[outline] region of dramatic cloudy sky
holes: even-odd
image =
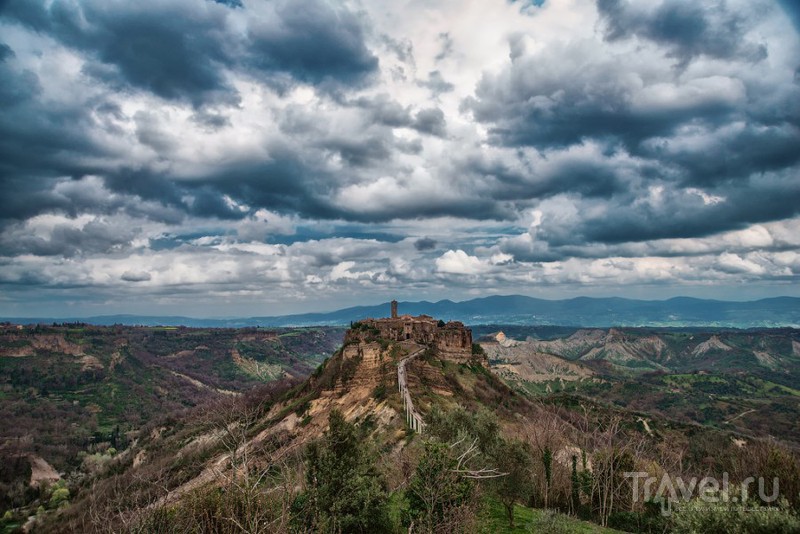
[[[0,315],[64,315],[129,312],[210,316],[288,313],[399,299],[462,299],[494,293],[517,293],[553,298],[592,294],[664,299],[677,294],[740,300],[800,293],[800,10],[795,0],[534,0],[374,0],[327,2],[323,0],[0,0]]]

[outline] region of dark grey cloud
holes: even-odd
[[[22,102],[36,96],[40,91],[40,87],[38,78],[35,74],[28,70],[15,71],[9,64],[16,55],[10,46],[0,42],[0,78],[3,82],[0,86],[0,109],[7,108],[18,105]]]
[[[341,214],[331,205],[330,194],[339,181],[325,169],[305,161],[294,152],[286,148],[275,147],[273,161],[252,163],[238,163],[223,167],[204,177],[202,186],[221,195],[227,195],[237,202],[247,205],[254,209],[263,207],[282,213],[294,213],[311,218],[333,218]]]
[[[415,250],[422,251],[426,251],[435,249],[437,245],[437,241],[431,238],[427,237],[417,239],[414,243]]]
[[[9,134],[0,141],[0,151],[10,155],[3,162],[8,168],[3,177],[4,188],[19,185],[17,196],[1,200],[4,216],[17,221],[49,210],[73,216],[88,208],[94,213],[136,213],[154,220],[174,220],[182,214],[231,220],[246,218],[247,212],[231,205],[231,200],[252,210],[263,208],[315,218],[340,218],[359,220],[387,220],[399,215],[466,214],[496,217],[499,212],[489,201],[481,201],[475,210],[466,200],[452,207],[443,202],[401,207],[382,214],[356,212],[336,206],[331,199],[338,188],[352,180],[348,174],[354,169],[384,166],[393,160],[395,153],[418,154],[423,150],[420,139],[393,136],[390,128],[403,127],[438,136],[446,135],[445,115],[437,107],[413,111],[385,96],[355,102],[364,112],[365,131],[359,136],[328,134],[320,130],[318,118],[301,114],[281,122],[281,130],[297,138],[287,145],[272,147],[270,161],[246,160],[215,168],[190,180],[178,180],[169,167],[145,165],[109,167],[97,161],[123,155],[110,153],[92,132],[100,126],[111,135],[127,135],[117,124],[122,121],[135,124],[136,140],[167,160],[185,141],[169,130],[169,122],[158,109],[139,111],[128,118],[114,100],[103,99],[89,108],[79,103],[64,109],[29,98],[37,93],[27,88],[17,92],[29,99],[0,121]],[[196,107],[192,120],[205,130],[214,131],[229,125],[225,112],[203,106],[226,101],[220,95],[236,96],[227,85],[225,69],[238,67],[228,59],[236,44],[221,42],[230,32],[225,21],[227,6],[211,6],[200,15],[192,32],[180,26],[184,19],[171,13],[192,0],[180,0],[142,8],[127,4],[111,10],[91,2],[79,5],[12,2],[2,17],[47,35],[82,53],[89,60],[84,70],[118,92],[130,85],[166,98],[186,101]],[[323,84],[338,83],[361,84],[377,67],[377,60],[365,46],[364,20],[340,7],[326,5],[314,10],[294,10],[286,3],[271,4],[277,18],[250,24],[246,38],[247,47],[240,64],[264,73],[289,73],[297,80]],[[85,203],[51,193],[55,184],[66,176],[76,180],[88,175],[100,175],[108,193],[118,193],[127,201]],[[336,154],[346,167],[332,174],[324,160],[325,153]],[[9,79],[19,82],[37,82],[17,69]],[[168,54],[148,47],[160,42],[169,46]],[[170,66],[190,54],[180,69]],[[119,28],[125,39],[114,38]]]
[[[113,4],[104,2],[52,3],[11,0],[0,11],[0,22],[20,25],[53,39],[79,53],[86,60],[82,73],[106,84],[107,89],[123,97],[130,88],[194,105],[193,121],[203,130],[214,131],[231,125],[224,108],[239,101],[226,73],[231,71],[265,80],[273,76],[289,85],[304,82],[326,86],[361,84],[378,69],[378,60],[365,46],[366,21],[343,7],[320,3],[297,9],[286,1],[260,6],[268,11],[251,14],[248,24],[236,26],[229,20],[230,7],[245,8],[239,3],[216,4],[197,0]],[[104,206],[96,200],[90,209],[108,214],[118,210],[175,221],[176,210],[192,215],[233,220],[247,215],[224,199],[224,194],[251,205],[322,216],[333,213],[327,202],[316,198],[335,185],[317,165],[303,163],[304,155],[286,152],[271,163],[239,162],[186,183],[178,182],[169,168],[131,165],[110,168],[102,160],[125,155],[111,152],[97,135],[98,128],[110,135],[128,135],[118,124],[133,119],[137,141],[167,159],[185,142],[169,130],[169,122],[157,109],[141,111],[127,118],[115,100],[103,99],[95,103],[76,102],[70,105],[39,101],[40,85],[37,75],[15,63],[11,46],[0,45],[0,106],[10,106],[0,119],[0,178],[3,188],[17,193],[0,198],[0,220],[15,221],[50,211],[75,215],[88,206],[52,192],[54,185],[65,177],[102,176],[108,191],[141,200]],[[379,134],[359,140],[331,139],[326,145],[350,165],[363,165],[390,156],[390,140]],[[416,150],[412,141],[402,150]],[[398,120],[410,126],[412,117]]]
[[[385,161],[391,157],[392,152],[386,137],[378,135],[360,139],[339,138],[328,140],[321,145],[326,149],[337,153],[348,166],[359,167],[369,166],[377,162]]]
[[[361,82],[378,69],[378,58],[366,47],[364,23],[362,19],[342,6],[316,0],[303,3],[302,9],[294,2],[280,1],[275,4],[275,11],[278,21],[264,20],[252,25],[247,44],[248,61],[259,70],[268,71],[275,70],[290,73],[294,78],[311,83],[319,84],[331,81],[353,84]]]
[[[118,124],[126,118],[117,101],[102,96],[70,98],[68,89],[56,99],[41,99],[41,85],[35,73],[23,68],[13,53],[3,48],[1,102],[11,104],[0,116],[0,184],[5,192],[15,192],[0,196],[0,227],[43,213],[54,212],[74,216],[87,209],[94,213],[114,213],[121,210],[147,217],[154,216],[175,222],[175,213],[149,205],[144,206],[129,197],[126,201],[104,197],[115,191],[151,200],[162,206],[181,206],[179,190],[167,180],[142,169],[109,168],[107,161],[125,156],[107,142],[104,136],[122,137],[127,134]],[[198,50],[181,48],[157,31],[150,33],[149,22],[161,30],[178,32],[177,16],[147,16],[145,10],[120,10],[118,19],[110,15],[111,10],[101,9],[89,2],[83,4],[53,3],[48,6],[33,2],[9,2],[0,13],[0,21],[7,23],[16,21],[86,53],[91,62],[118,61],[111,66],[135,83],[167,96],[204,89],[195,87],[198,78],[164,62],[173,59],[180,62],[172,53],[176,51],[191,55]],[[54,189],[66,178],[77,181],[88,175],[103,175],[110,190],[93,196],[74,191],[68,196]],[[159,150],[175,148],[146,113],[139,117],[139,140]],[[137,50],[138,43],[163,37],[170,51]],[[76,248],[69,244],[79,239],[64,229],[64,254],[72,254]],[[34,242],[28,244],[44,253],[59,248],[56,243]],[[86,234],[82,244],[91,249],[104,249],[93,236]],[[143,33],[137,38],[116,30],[133,31],[138,27]],[[136,77],[151,67],[153,71],[142,79]],[[160,87],[148,85],[150,77],[156,83],[168,84]],[[170,76],[184,80],[170,85]],[[120,22],[131,25],[125,28],[116,28]],[[195,69],[188,58],[186,69]],[[123,44],[127,42],[128,50],[118,50]],[[202,34],[202,19],[198,31]]]
[[[7,229],[0,237],[0,254],[6,255],[29,254],[40,256],[55,256],[70,257],[83,254],[104,253],[127,248],[141,230],[102,220],[93,220],[81,227],[68,224],[55,224],[47,237],[38,236],[23,227]]]
[[[586,197],[610,198],[616,194],[626,192],[630,186],[630,178],[623,175],[624,170],[600,155],[573,157],[562,157],[546,162],[539,162],[535,165],[522,154],[517,154],[515,158],[505,160],[488,158],[477,155],[469,155],[458,163],[461,172],[477,176],[477,181],[485,187],[483,194],[495,199],[507,201],[515,200],[522,201],[547,198],[564,193],[570,193]],[[646,170],[637,168],[637,173]]]
[[[82,166],[76,158],[65,158],[65,154],[80,154],[95,152],[97,148],[84,132],[91,126],[85,110],[80,106],[57,103],[40,103],[41,83],[36,74],[20,65],[9,46],[2,48],[4,57],[0,62],[0,77],[4,80],[0,87],[0,133],[0,175],[5,179],[14,179],[23,192],[27,188],[24,182],[43,174],[66,173]],[[2,210],[3,215],[13,215],[17,210]]]
[[[477,120],[490,124],[493,143],[509,146],[565,147],[592,138],[623,143],[634,151],[643,140],[653,137],[671,135],[678,126],[692,120],[716,125],[729,119],[737,110],[737,102],[725,92],[731,87],[707,88],[707,97],[696,101],[681,101],[677,94],[672,106],[645,105],[638,101],[643,98],[641,85],[627,73],[626,66],[616,61],[605,59],[586,65],[588,51],[579,46],[556,51],[551,55],[526,56],[512,63],[509,71],[498,76],[484,76],[476,91],[476,97],[465,102],[465,108],[472,110]],[[712,80],[706,83],[728,84],[723,80]],[[682,88],[676,85],[675,92]]]
[[[168,205],[180,205],[183,201],[181,200],[182,194],[181,188],[166,176],[147,169],[124,168],[115,172],[105,174],[104,178],[105,184],[110,190],[138,196],[143,199],[158,201]]]
[[[641,191],[616,196],[601,204],[593,199],[574,197],[570,200],[580,217],[576,219],[558,220],[557,213],[546,212],[536,233],[537,239],[556,247],[577,246],[589,243],[617,244],[642,242],[668,238],[702,238],[728,231],[744,229],[753,224],[791,218],[800,214],[800,183],[797,178],[800,168],[796,167],[780,173],[751,178],[747,183],[704,191],[693,189],[670,189],[663,187],[651,201],[643,202],[647,195]]]
[[[216,189],[211,185],[206,185],[208,184],[184,189],[185,193],[191,196],[188,202],[188,213],[199,217],[206,218],[210,217],[225,220],[237,220],[245,218],[248,212],[244,209],[240,209],[226,201],[225,197]]]
[[[142,144],[150,147],[158,153],[167,153],[176,149],[179,144],[179,140],[167,133],[163,127],[165,121],[155,113],[148,111],[139,111],[132,117],[136,126],[136,138]]]
[[[725,157],[707,158],[703,151],[669,150],[650,140],[668,138],[687,123],[705,125],[709,132],[740,116],[739,101],[721,96],[703,99],[676,108],[640,105],[641,87],[627,82],[626,65],[604,59],[587,67],[585,57],[593,51],[568,45],[539,56],[517,55],[507,73],[484,77],[466,108],[491,127],[494,143],[510,148],[526,145],[555,150],[594,138],[609,145],[607,154],[594,160],[564,160],[543,172],[467,154],[456,170],[474,178],[473,197],[387,209],[384,214],[359,213],[335,205],[330,199],[337,189],[353,181],[350,171],[386,167],[397,153],[421,154],[421,140],[393,137],[390,128],[405,127],[443,138],[447,133],[445,114],[438,107],[415,110],[384,95],[359,98],[349,103],[363,112],[364,129],[358,136],[332,134],[312,113],[286,111],[279,127],[294,138],[267,161],[243,161],[219,167],[189,181],[179,180],[168,171],[131,166],[110,170],[79,163],[64,154],[102,155],[104,148],[81,135],[97,117],[119,117],[122,111],[114,102],[99,102],[90,115],[78,108],[59,110],[32,103],[26,112],[44,122],[27,135],[19,126],[26,106],[15,106],[18,116],[9,120],[9,173],[4,180],[22,185],[35,175],[35,185],[23,187],[17,200],[4,200],[9,216],[22,218],[54,208],[75,214],[83,205],[45,193],[56,177],[100,174],[109,190],[165,206],[160,216],[175,217],[176,210],[195,216],[234,220],[248,216],[222,196],[253,209],[266,208],[313,218],[343,217],[358,220],[386,220],[402,214],[408,217],[446,215],[498,218],[530,205],[530,201],[569,192],[587,198],[623,198],[631,179],[606,161],[622,142],[622,148],[649,160],[640,166],[641,180],[676,181],[685,187],[703,187],[760,172],[778,170],[797,161],[797,130],[790,125],[750,126],[735,139],[721,142]],[[165,17],[173,7],[121,8],[112,14],[90,2],[80,7],[90,29],[78,27],[76,5],[13,3],[5,16],[52,35],[122,73],[128,82],[168,98],[206,99],[206,91],[226,91],[223,61],[238,47],[220,40],[232,31],[225,25],[227,6],[215,6],[199,18],[195,32],[183,32],[176,17]],[[263,17],[249,26],[244,56],[265,73],[284,72],[314,84],[333,80],[357,84],[377,69],[377,60],[365,45],[365,22],[356,14],[330,6],[301,11],[277,2],[272,21]],[[168,123],[152,111],[140,111],[133,117],[138,141],[163,155],[175,151],[181,141],[163,127]],[[157,80],[165,86],[154,86],[143,73],[170,69],[168,63],[196,50],[185,71],[175,70],[176,80]],[[212,131],[231,124],[223,112],[202,108],[192,118],[198,125]],[[703,19],[699,23],[715,28],[731,17],[681,7],[680,16]],[[173,45],[166,56],[144,47],[137,58],[138,36],[149,35],[151,25],[157,41]],[[339,157],[346,167],[340,171],[331,171],[314,148]],[[131,49],[117,50],[125,39],[110,39],[110,35],[123,23]],[[66,124],[87,123],[72,136],[65,135]],[[605,3],[602,10],[631,10],[630,5]],[[13,52],[4,48],[2,66],[13,60]],[[320,30],[299,47],[307,29]],[[38,153],[29,153],[20,145],[31,141]],[[17,71],[9,78],[24,84],[24,73]],[[132,205],[114,205],[104,209],[137,209]],[[446,84],[438,70],[428,77]],[[219,78],[202,78],[207,69]],[[332,62],[325,56],[329,51],[338,58]],[[628,33],[608,35],[619,40]],[[736,30],[744,23],[736,18]],[[652,16],[669,17],[659,11]]]
[[[149,281],[152,277],[150,273],[143,271],[140,272],[136,271],[125,271],[121,276],[121,280],[129,282],[138,282]]]
[[[193,115],[192,119],[199,125],[208,131],[215,131],[227,126],[231,125],[230,118],[220,113],[210,112],[204,110],[200,110]]]
[[[404,106],[392,99],[386,93],[373,98],[361,97],[354,102],[354,104],[367,112],[369,121],[391,127],[406,127],[411,125],[413,120],[408,106]]]
[[[272,3],[265,21],[251,13],[248,26],[242,31],[229,21],[230,6],[244,7],[238,2],[211,3],[200,0],[183,0],[171,2],[116,3],[111,8],[107,2],[96,0],[79,3],[10,0],[0,14],[5,19],[44,33],[96,60],[86,65],[85,72],[117,89],[125,85],[150,92],[166,99],[187,101],[198,107],[208,104],[236,105],[240,97],[229,81],[225,70],[248,72],[284,87],[300,82],[319,84],[341,83],[350,84],[364,80],[378,68],[378,60],[365,45],[364,21],[343,7],[320,2],[304,4],[303,10],[286,1]]]
[[[694,58],[701,55],[724,59],[738,58],[753,62],[765,59],[768,52],[765,44],[751,42],[744,37],[749,23],[743,14],[728,10],[725,1],[709,2],[696,2],[689,0],[666,0],[651,9],[637,3],[631,3],[626,0],[597,0],[598,9],[606,24],[606,39],[615,40],[636,36],[645,38],[667,47],[669,55],[677,59],[679,66],[684,67]]]
[[[644,62],[633,66],[626,59],[602,54],[580,41],[553,45],[551,49],[526,54],[522,36],[515,33],[510,40],[512,65],[499,74],[484,75],[476,90],[474,98],[465,100],[464,109],[472,111],[476,119],[491,125],[492,142],[509,146],[565,147],[589,139],[601,139],[612,143],[623,142],[628,150],[636,152],[645,139],[673,136],[679,128],[688,124],[703,124],[714,127],[740,120],[773,123],[797,116],[797,95],[792,91],[775,99],[765,95],[775,87],[747,82],[729,69],[726,76],[686,77],[663,70],[655,79],[653,67]],[[765,45],[750,42],[747,37],[756,20],[739,11],[728,10],[725,3],[663,2],[652,8],[619,0],[598,0],[607,40],[616,41],[636,36],[653,41],[670,57],[677,58],[682,67],[700,55],[733,62],[746,62],[736,69],[744,73],[767,55]],[[629,61],[643,62],[643,54],[630,56]],[[650,63],[659,61],[656,49]]]
[[[415,139],[405,140],[401,139],[397,139],[394,146],[398,150],[406,154],[411,154],[418,155],[422,153],[423,149],[423,145],[421,139],[417,138]]]
[[[420,132],[440,137],[446,136],[446,122],[444,114],[439,108],[429,108],[421,110],[415,115],[412,127]]]
[[[579,214],[565,218],[556,213],[547,214],[535,237],[572,255],[575,247],[589,242],[614,244],[675,237],[702,237],[797,215],[800,190],[795,186],[800,160],[800,129],[798,125],[798,87],[784,78],[774,84],[752,78],[748,73],[766,55],[766,48],[746,38],[754,22],[740,12],[729,11],[725,5],[667,1],[652,9],[622,1],[602,0],[598,3],[609,42],[637,36],[659,45],[667,58],[675,58],[682,68],[701,55],[730,62],[725,76],[696,78],[664,70],[653,80],[651,66],[642,64],[633,67],[621,59],[601,54],[579,42],[527,54],[517,35],[511,64],[504,70],[483,76],[473,98],[467,99],[462,106],[490,128],[490,142],[508,152],[519,146],[531,147],[550,160],[550,165],[531,165],[523,155],[501,159],[470,155],[462,161],[462,171],[479,175],[494,199],[539,201],[561,195],[571,199]],[[606,148],[589,158],[554,160],[552,155],[589,144]],[[551,249],[542,253],[551,260],[564,258]],[[655,191],[661,191],[660,202],[644,201]],[[617,164],[620,153],[630,162],[626,168]]]
[[[79,3],[10,0],[2,13],[3,18],[16,21],[93,57],[98,63],[88,65],[87,72],[112,85],[122,81],[134,87],[146,90],[168,99],[185,99],[197,105],[214,100],[236,100],[235,92],[226,80],[221,67],[231,56],[226,49],[224,12],[225,7],[212,4],[201,10],[193,3],[156,2],[140,4],[119,3],[112,9],[104,2],[94,1]],[[193,12],[192,17],[186,17],[187,10]]]
[[[749,124],[730,132],[709,132],[694,146],[685,144],[679,148],[673,149],[656,142],[645,147],[641,152],[643,156],[662,161],[663,166],[675,169],[683,185],[703,187],[719,185],[745,179],[749,176],[793,167],[800,162],[800,128],[790,123],[772,125]]]
[[[443,137],[446,135],[446,120],[443,112],[437,107],[421,109],[413,114],[409,106],[404,106],[384,94],[373,98],[362,97],[351,103],[364,110],[368,115],[365,122],[369,124],[379,124],[393,128],[402,127],[412,128],[422,133]]]
[[[18,288],[26,290],[26,286],[32,286],[43,287],[53,282],[45,273],[30,270],[20,269],[13,261],[0,261],[0,283],[7,288],[13,290]]]
[[[381,36],[381,40],[387,47],[391,51],[397,56],[400,61],[413,65],[415,64],[414,51],[414,46],[412,41],[407,38],[397,39],[385,34]]]

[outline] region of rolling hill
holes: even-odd
[[[733,485],[749,474],[782,472],[782,493],[796,509],[800,504],[794,497],[800,487],[800,464],[793,435],[774,440],[740,411],[721,420],[698,421],[680,416],[689,406],[659,405],[666,392],[717,408],[715,401],[737,403],[736,394],[774,414],[770,402],[792,402],[799,392],[788,386],[737,374],[729,355],[762,352],[774,359],[747,356],[767,373],[780,373],[795,360],[779,348],[794,350],[793,337],[776,333],[766,342],[758,335],[688,334],[679,342],[668,338],[677,334],[635,330],[583,331],[547,340],[514,340],[497,335],[479,346],[463,342],[461,326],[423,318],[417,337],[409,338],[376,322],[354,324],[337,350],[299,384],[279,383],[238,396],[222,396],[179,414],[157,416],[129,435],[122,451],[101,454],[89,471],[37,498],[54,500],[55,491],[68,488],[69,502],[28,519],[46,532],[113,530],[163,532],[182,530],[233,532],[246,521],[258,522],[249,531],[288,532],[330,530],[328,520],[371,520],[360,502],[386,517],[380,524],[386,532],[425,531],[510,532],[504,509],[533,531],[609,532],[595,523],[631,531],[671,529],[682,513],[665,518],[654,508],[632,501],[630,481],[621,475],[623,470],[690,477],[730,471]],[[686,372],[682,366],[708,365],[719,357],[731,371]],[[768,516],[793,528],[798,524],[791,512]],[[529,466],[516,472],[525,482],[502,484],[517,464]],[[547,383],[560,385],[540,393],[524,384]],[[630,363],[642,359],[665,367],[656,371]],[[428,505],[413,488],[435,489]],[[367,533],[375,530],[353,526],[342,531]],[[77,359],[76,351],[65,345],[59,349]],[[785,404],[788,422],[795,408]],[[577,522],[576,515],[596,523]]]
[[[416,315],[424,314],[448,320],[456,320],[472,325],[490,324],[519,325],[552,325],[582,327],[641,326],[680,327],[694,326],[704,327],[742,328],[800,326],[800,298],[782,297],[742,302],[723,301],[678,297],[667,300],[637,300],[621,298],[594,298],[582,297],[565,300],[548,300],[516,295],[492,296],[459,302],[449,300],[409,302],[400,302],[401,313]],[[206,319],[178,316],[146,316],[120,315],[77,318],[63,318],[9,317],[4,320],[19,324],[77,321],[100,325],[118,324],[151,326],[166,325],[179,325],[195,327],[218,327],[235,328],[251,326],[300,326],[329,325],[344,326],[364,318],[384,316],[389,305],[384,303],[372,306],[358,306],[330,312],[241,318]]]
[[[24,502],[29,480],[35,488],[40,480],[59,478],[59,474],[81,472],[87,457],[111,448],[122,450],[129,446],[134,435],[153,418],[187,409],[221,397],[234,397],[275,380],[298,381],[304,379],[341,343],[342,329],[328,328],[298,329],[196,329],[164,327],[105,327],[74,324],[64,326],[0,327],[0,464],[7,466],[0,470],[0,507]],[[47,476],[36,476],[36,466],[42,466]]]
[[[501,332],[481,337],[481,345],[489,356],[492,369],[518,390],[537,396],[566,392],[647,414],[651,417],[701,425],[753,437],[772,437],[800,450],[800,430],[796,423],[800,415],[800,331],[791,329],[711,332],[628,328],[580,329],[571,334],[547,339],[513,340]]]

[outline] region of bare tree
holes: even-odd
[[[544,508],[549,508],[551,489],[553,478],[552,465],[553,454],[559,450],[565,441],[563,431],[565,424],[560,418],[541,407],[538,417],[535,421],[525,424],[523,432],[526,441],[532,445],[535,452],[535,456],[539,461],[534,463],[535,481],[539,481]]]
[[[595,447],[593,456],[592,499],[594,510],[602,526],[607,526],[609,518],[614,511],[632,507],[630,480],[623,476],[625,472],[635,471],[646,451],[647,442],[644,437],[622,432],[621,416],[615,414],[605,425],[599,426],[592,436]]]

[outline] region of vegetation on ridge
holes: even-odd
[[[125,449],[111,453],[90,473],[58,484],[69,493],[47,488],[40,499],[50,507],[30,520],[43,532],[81,531],[312,532],[465,532],[513,531],[526,527],[569,532],[605,532],[604,527],[639,532],[690,531],[698,525],[738,525],[792,532],[800,509],[800,458],[793,447],[755,434],[744,438],[726,430],[635,411],[570,388],[537,395],[509,386],[478,359],[463,362],[410,342],[365,337],[335,352],[303,382],[287,379],[270,383],[238,396],[220,394],[195,408],[157,418],[133,434]],[[770,505],[769,518],[736,520],[735,510],[708,511],[696,506],[697,494],[687,503],[672,502],[672,516],[663,516],[658,500],[645,501],[641,485],[636,493],[627,472],[645,473],[656,478],[719,476],[724,471],[735,491],[748,476],[779,477],[781,484],[778,501],[749,500],[747,506]],[[413,352],[421,355],[407,362],[408,388],[426,423],[422,435],[408,428],[395,382],[396,363]],[[593,359],[587,366],[601,381],[585,383],[605,387],[615,369]],[[22,518],[13,511],[5,524],[19,526]],[[634,372],[617,378],[627,380],[647,375]],[[779,385],[781,394],[791,395],[791,386]]]

